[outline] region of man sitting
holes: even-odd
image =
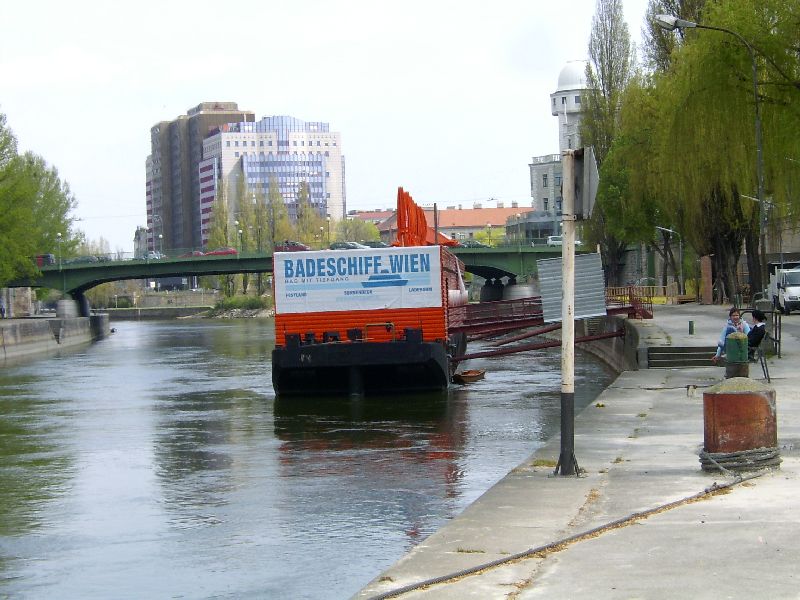
[[[761,310],[755,309],[752,313],[754,323],[747,335],[748,335],[748,355],[750,362],[755,362],[755,351],[760,345],[766,333],[765,323],[766,319],[765,313]]]

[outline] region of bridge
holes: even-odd
[[[137,279],[155,279],[165,277],[201,276],[246,273],[271,273],[273,269],[272,253],[268,252],[244,252],[239,254],[194,256],[175,258],[119,260],[110,260],[95,262],[77,262],[40,267],[41,276],[8,282],[7,287],[42,287],[62,291],[78,301],[84,312],[89,313],[84,293],[97,285],[111,281]],[[560,247],[512,245],[483,248],[472,248],[458,247],[449,249],[465,263],[466,271],[487,279],[515,278],[521,275],[537,273],[536,260],[561,256]]]

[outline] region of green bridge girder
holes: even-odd
[[[254,252],[231,255],[149,260],[104,261],[104,262],[46,266],[41,268],[42,275],[38,278],[13,281],[7,284],[10,287],[44,287],[64,291],[74,297],[97,285],[111,281],[135,279],[151,279],[163,277],[216,275],[242,273],[273,272],[271,253],[260,253]]]
[[[208,256],[150,260],[131,260],[46,266],[41,268],[41,276],[9,282],[7,287],[44,287],[63,291],[75,298],[82,296],[84,292],[102,283],[119,280],[140,279],[153,279],[162,277],[219,275],[226,274],[272,272],[273,268],[272,255],[268,252],[246,252],[235,255]],[[519,276],[537,274],[536,260],[559,257],[562,250],[558,247],[533,247],[520,245],[485,248],[449,248],[464,262],[466,271],[487,279]]]

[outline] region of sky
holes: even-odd
[[[0,108],[22,151],[33,151],[55,167],[76,196],[75,225],[91,240],[106,239],[112,251],[132,251],[135,227],[145,225],[145,160],[150,151],[150,128],[159,121],[172,120],[204,101],[234,102],[257,116],[290,115],[307,121],[323,121],[339,132],[345,161],[347,210],[393,208],[400,185],[421,205],[472,207],[474,203],[531,206],[528,164],[533,156],[558,153],[557,118],[550,114],[549,95],[556,90],[559,72],[569,60],[585,60],[596,0],[542,1],[406,0],[398,4],[373,0],[295,0],[280,2],[242,0],[234,3],[168,0],[127,2],[43,0],[28,2],[8,0],[0,11]],[[623,0],[625,17],[633,40],[639,42],[647,0]]]

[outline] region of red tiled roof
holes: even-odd
[[[463,209],[444,209],[438,211],[438,224],[440,228],[463,227],[485,227],[488,223],[495,227],[505,227],[507,219],[518,214],[526,215],[534,211],[529,207],[510,207],[508,208],[485,208]],[[429,225],[433,226],[434,215],[432,210],[425,210]]]

